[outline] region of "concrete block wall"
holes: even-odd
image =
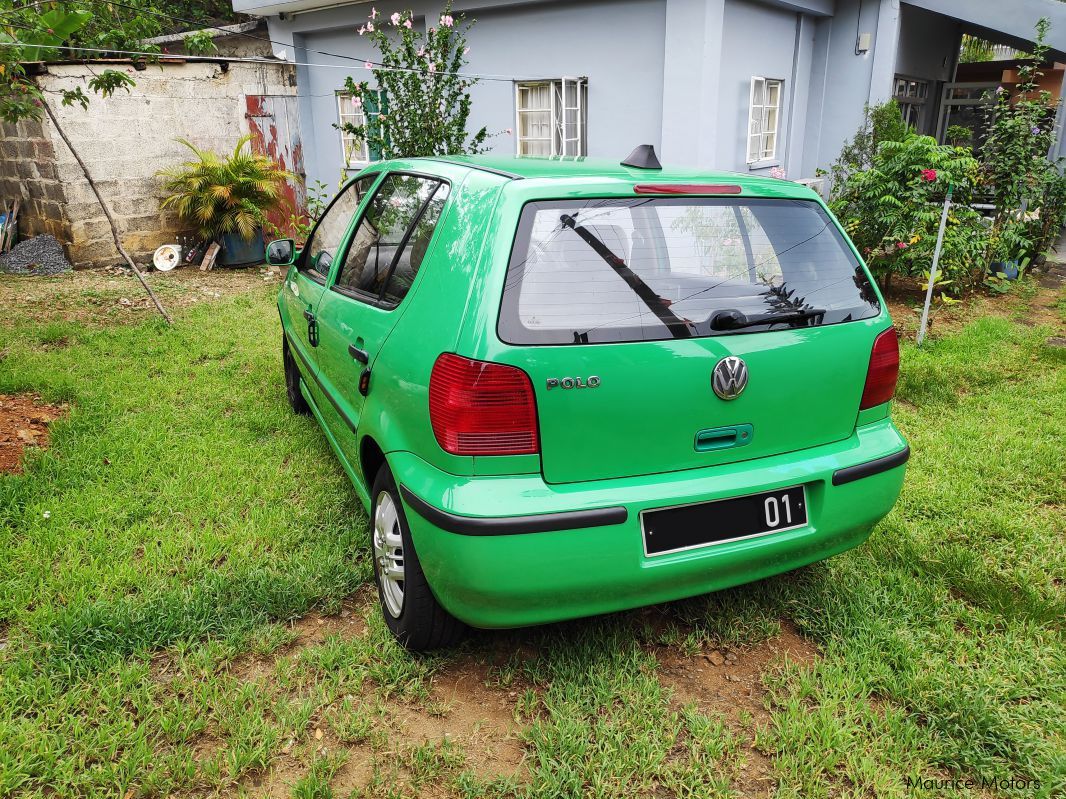
[[[7,122],[0,126],[0,196],[10,207],[16,197],[20,202],[18,224],[20,235],[26,237],[47,233],[64,242],[70,238],[70,227],[63,210],[66,200],[64,187],[57,170],[55,160],[55,148],[48,131],[40,121],[24,120],[16,124]]]
[[[176,139],[183,138],[201,148],[228,152],[248,130],[245,98],[246,94],[296,94],[291,65],[166,61],[137,71],[131,64],[49,65],[47,73],[36,77],[63,129],[85,162],[118,223],[124,247],[138,260],[147,263],[156,247],[192,231],[174,215],[159,206],[165,194],[157,172],[191,159],[193,154]],[[5,125],[0,143],[0,189],[6,197],[20,192],[27,213],[20,212],[20,236],[49,231],[63,242],[75,267],[102,266],[120,262],[107,221],[81,169],[47,117],[43,122],[20,122],[18,127]],[[129,93],[120,91],[110,98],[97,97],[87,88],[88,79],[105,68],[126,70],[137,83]],[[92,98],[88,109],[59,104],[59,91],[79,87]]]

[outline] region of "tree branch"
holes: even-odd
[[[117,250],[129,265],[167,324],[172,324],[173,320],[144,278],[134,261],[122,245],[116,223],[108,206],[101,194],[88,169],[65,132],[60,125],[56,116],[47,101],[42,101],[42,105],[62,139],[81,168],[109,223]]]

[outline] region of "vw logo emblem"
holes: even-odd
[[[728,356],[719,361],[714,368],[712,375],[712,387],[715,394],[723,400],[732,400],[738,397],[745,389],[748,381],[748,370],[746,364],[741,358],[734,356]]]

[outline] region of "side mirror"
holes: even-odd
[[[290,266],[295,260],[296,251],[294,239],[278,239],[270,242],[267,246],[265,252],[265,259],[268,264],[278,266]]]

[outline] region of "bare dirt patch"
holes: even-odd
[[[0,394],[0,474],[8,473],[19,474],[22,470],[22,458],[25,450],[30,447],[44,448],[48,446],[49,440],[48,426],[67,412],[65,408],[44,403],[39,396],[30,394],[10,395]]]
[[[818,648],[803,636],[790,620],[782,620],[780,635],[753,646],[711,649],[694,656],[687,656],[670,647],[657,652],[660,663],[659,677],[662,683],[673,691],[675,704],[695,703],[701,711],[720,716],[729,728],[748,741],[744,754],[746,760],[734,785],[743,796],[768,795],[776,784],[770,776],[770,760],[753,745],[754,728],[770,722],[770,714],[765,705],[766,690],[762,682],[762,674],[783,658],[799,663],[811,663],[819,657]]]

